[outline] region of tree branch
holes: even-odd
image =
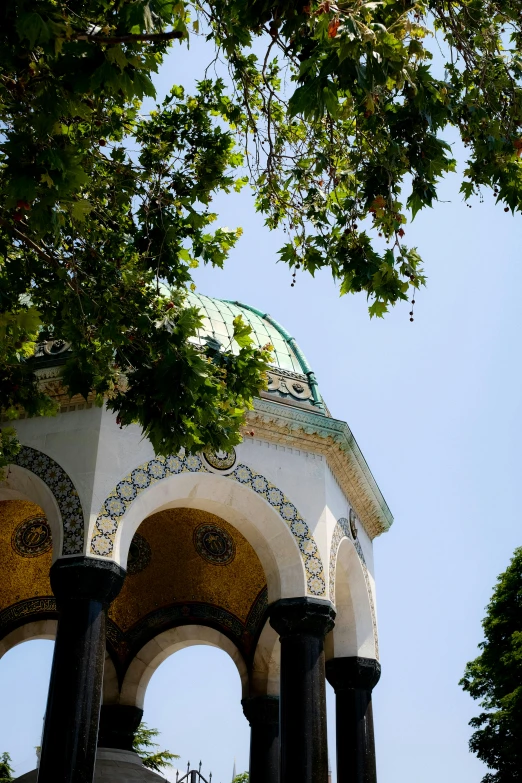
[[[112,44],[134,42],[148,42],[165,41],[175,39],[179,39],[183,37],[182,31],[172,31],[170,32],[151,34],[128,34],[117,36],[113,36],[105,37],[97,35],[81,34],[73,36],[72,40],[86,41],[104,44]]]
[[[35,252],[40,258],[56,268],[60,268],[60,264],[58,260],[46,252],[30,238],[13,226],[9,226],[10,229],[15,236]],[[3,225],[8,225],[6,221],[1,221]]]

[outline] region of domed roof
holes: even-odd
[[[233,320],[239,315],[252,327],[252,336],[257,346],[262,347],[269,343],[274,346],[273,359],[273,365],[281,369],[303,374],[309,372],[310,368],[304,356],[293,339],[281,326],[268,315],[250,306],[236,301],[222,300],[191,292],[188,297],[188,304],[199,308],[204,314],[203,327],[198,335],[203,338],[210,335],[216,339],[227,349],[230,344],[235,353],[239,351],[239,346],[232,340],[233,334]]]
[[[315,408],[317,412],[324,413],[325,407],[317,385],[317,380],[303,353],[296,342],[282,326],[269,315],[249,305],[224,299],[216,299],[202,294],[188,293],[188,304],[199,309],[203,314],[203,325],[198,331],[198,339],[201,344],[210,337],[218,341],[224,349],[239,353],[239,347],[233,338],[234,332],[234,319],[239,315],[250,325],[255,346],[261,348],[269,343],[274,347],[270,368],[268,392],[277,392],[277,396],[292,404],[306,401]],[[306,378],[306,388],[301,387],[298,383],[294,383],[289,395],[287,387],[274,378],[274,372],[280,376]]]
[[[250,325],[255,345],[260,348],[270,343],[273,347],[271,370],[278,370],[284,375],[306,376],[310,388],[311,396],[310,403],[318,408],[323,412],[324,406],[313,371],[295,340],[282,326],[269,315],[249,305],[235,301],[222,300],[191,292],[188,296],[188,304],[198,308],[203,314],[203,326],[198,332],[198,338],[201,344],[210,337],[218,341],[224,348],[239,353],[239,347],[233,339],[233,320],[239,315]]]

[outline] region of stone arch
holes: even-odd
[[[192,625],[181,625],[163,632],[152,639],[142,647],[133,659],[125,674],[118,695],[114,686],[111,665],[108,666],[108,674],[104,688],[104,704],[117,703],[143,709],[146,689],[152,676],[163,661],[179,650],[196,645],[208,645],[220,649],[229,654],[236,666],[241,680],[243,695],[248,695],[248,675],[247,666],[239,650],[229,638],[222,633],[208,626]]]
[[[57,620],[51,619],[44,619],[32,621],[18,627],[3,637],[0,641],[0,659],[11,649],[24,642],[39,639],[54,640],[56,636],[57,624]]]
[[[345,656],[358,656],[378,659],[379,655],[375,605],[369,575],[361,545],[357,539],[353,537],[348,519],[340,518],[335,527],[331,542],[329,572],[329,596],[337,611],[335,626],[331,634],[332,645],[327,646],[328,652],[336,657]]]
[[[321,597],[326,595],[324,569],[317,545],[309,527],[294,505],[279,488],[245,465],[240,464],[226,475],[220,475],[208,470],[197,455],[158,457],[138,467],[121,480],[104,502],[96,521],[90,544],[90,553],[95,556],[114,558],[124,565],[132,537],[142,520],[156,511],[171,507],[182,506],[200,508],[216,514],[237,527],[255,549],[267,575],[269,600],[306,594]]]
[[[117,704],[119,700],[120,691],[117,671],[114,662],[107,650],[105,655],[103,684],[103,704]]]
[[[0,488],[0,499],[19,499],[30,500],[38,504],[46,514],[53,536],[53,559],[63,555],[75,555],[84,553],[84,517],[79,495],[71,479],[64,469],[49,456],[30,447],[23,445],[10,468],[7,478]]]
[[[257,643],[251,670],[250,681],[250,696],[279,696],[280,664],[280,644],[278,634],[272,627],[267,619]]]

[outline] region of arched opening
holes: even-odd
[[[327,639],[325,647],[327,658],[356,656],[371,658],[377,657],[371,604],[362,564],[354,545],[348,538],[343,538],[340,543],[337,555],[335,577],[335,597],[336,619],[335,626]]]
[[[226,651],[204,644],[193,647],[181,649],[166,660],[157,668],[148,685],[144,707],[144,719],[150,727],[159,728],[161,746],[180,755],[180,760],[173,763],[181,770],[186,771],[188,761],[196,769],[201,759],[203,773],[212,772],[212,781],[226,783],[231,780],[234,763],[237,773],[248,771],[250,731],[241,707],[242,685],[236,664]],[[175,774],[171,770],[168,777],[175,781]]]
[[[254,548],[238,530],[224,519],[206,511],[193,508],[177,507],[162,510],[145,519],[134,536],[130,548],[126,580],[120,593],[109,610],[108,646],[118,682],[123,683],[136,661],[150,651],[165,632],[182,634],[178,637],[165,637],[164,646],[191,639],[197,644],[199,637],[190,635],[193,627],[206,627],[208,634],[202,637],[202,643],[212,643],[209,634],[219,634],[223,639],[216,644],[225,650],[225,641],[245,661],[250,661],[265,618],[268,603],[266,574]]]
[[[134,499],[118,523],[114,546],[114,558],[125,566],[130,545],[136,531],[144,519],[161,511],[177,508],[188,508],[215,514],[232,526],[246,539],[254,550],[261,563],[266,576],[269,602],[285,597],[299,596],[307,594],[307,580],[302,553],[289,525],[263,496],[237,481],[210,473],[191,473],[187,472],[170,476],[154,483]],[[316,549],[314,543],[310,541],[310,547]]]
[[[125,675],[121,688],[119,700],[121,704],[143,708],[148,685],[152,677],[161,664],[173,654],[187,648],[201,645],[205,645],[219,649],[226,653],[236,666],[241,681],[241,693],[245,696],[248,692],[248,672],[246,663],[238,650],[228,637],[216,630],[206,626],[188,625],[171,629],[160,634],[147,643],[138,653],[131,663]]]
[[[0,661],[0,692],[2,696],[0,711],[0,753],[6,752],[10,754],[16,778],[35,768],[37,761],[35,748],[41,744],[44,716],[46,707],[54,644],[51,640],[56,624],[53,620],[39,623],[31,623],[18,629],[11,637],[4,638],[0,644],[0,655],[4,654]],[[6,644],[11,643],[10,648],[5,650]]]

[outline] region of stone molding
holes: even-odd
[[[242,433],[247,440],[252,428],[255,432],[255,437],[287,446],[324,455],[335,477],[356,513],[368,535],[372,539],[388,530],[393,522],[393,517],[349,427],[345,422],[318,414],[296,409],[263,399],[255,398],[254,409],[247,413],[247,426]]]

